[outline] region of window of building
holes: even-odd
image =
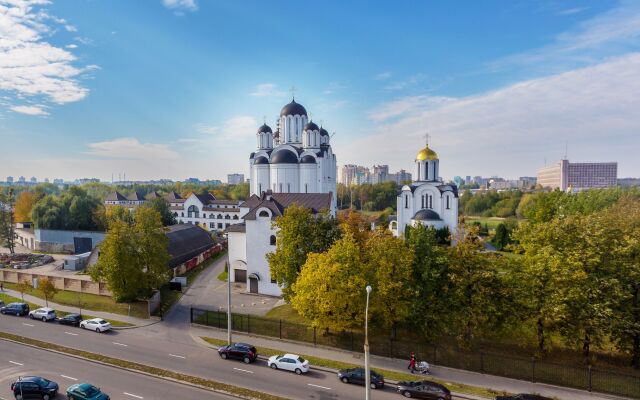
[[[429,195],[429,208],[432,209],[433,209],[432,198],[433,198],[432,195]]]
[[[281,182],[279,185],[279,192],[282,193],[283,192],[282,187],[283,189],[282,184]]]
[[[308,185],[309,184],[305,183],[305,193],[308,193]]]
[[[275,246],[276,244],[276,237],[275,235],[271,235],[270,238],[270,245]]]
[[[229,219],[231,218],[230,215],[227,214],[227,216],[226,214],[224,218],[228,220]]]
[[[184,212],[181,212],[181,217],[184,217]]]
[[[424,209],[425,207],[425,195],[422,195],[421,198],[421,208]]]
[[[203,213],[203,218],[206,218],[206,213]]]
[[[209,226],[212,230],[213,229],[215,228],[215,223],[211,222],[210,221]]]
[[[222,214],[218,214],[217,218],[220,219],[222,219],[222,217],[223,219]]]
[[[258,191],[260,195],[262,192],[262,185],[263,184],[259,183],[259,189]]]
[[[290,183],[288,183],[287,186],[287,192],[290,193],[291,192]]]
[[[447,194],[446,199],[446,209],[450,209],[450,198]]]
[[[223,228],[223,224],[222,223],[218,223],[218,225],[217,223],[218,229],[222,229]]]
[[[406,195],[405,198],[405,208],[408,208],[408,195]]]
[[[191,205],[188,209],[188,217],[192,217],[197,218],[199,217],[199,209],[195,205]]]
[[[264,210],[260,212],[259,215],[261,217],[269,217],[269,213],[266,211]]]
[[[234,220],[238,220],[239,219],[238,215],[234,215],[233,218]]]

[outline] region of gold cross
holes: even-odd
[[[296,100],[295,99],[295,92],[296,90],[295,86],[293,86],[290,89],[291,94],[292,92],[292,99]]]
[[[425,136],[426,145],[428,146],[429,145],[429,141],[430,137],[429,133],[426,133]]]

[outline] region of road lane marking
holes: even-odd
[[[21,366],[25,365],[24,364],[13,361],[9,361],[9,363],[11,363],[15,365]]]
[[[77,379],[76,378],[64,375],[61,375],[61,377],[74,381],[75,381],[79,380]]]
[[[115,345],[116,345],[124,347],[128,347],[128,345],[116,342],[111,342]]]
[[[63,333],[74,336],[78,336],[78,334],[76,333],[66,332],[66,331]]]
[[[253,374],[254,373],[253,371],[237,368],[233,367],[235,368],[232,369],[244,372]]]
[[[33,327],[36,325],[25,323],[23,323],[23,325],[31,327]]]
[[[185,359],[186,359],[186,357],[178,355],[170,354],[168,355],[176,358]]]
[[[144,399],[142,398],[144,397],[140,396],[126,392],[124,392],[125,395],[133,397],[139,399]]]
[[[331,390],[331,388],[322,386],[309,383],[307,384],[310,386],[320,388],[328,390]]]

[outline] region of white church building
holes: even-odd
[[[437,153],[427,145],[416,154],[413,178],[417,179],[409,185],[403,186],[397,198],[397,219],[390,222],[389,228],[395,236],[403,236],[407,226],[413,226],[420,224],[438,229],[447,227],[453,236],[456,231],[458,220],[458,190],[455,184],[444,184],[439,175],[439,161]]]
[[[336,210],[336,187],[337,161],[330,144],[330,136],[327,130],[310,121],[306,109],[300,104],[293,100],[282,108],[275,133],[266,123],[257,130],[257,149],[249,156],[250,178],[250,198],[239,206],[242,223],[227,228],[229,250],[230,276],[232,281],[246,283],[246,292],[280,296],[281,289],[272,278],[266,257],[268,253],[275,251],[276,239],[276,232],[272,226],[273,220],[283,214],[287,207],[294,204],[309,208],[313,213],[328,212],[335,216]]]

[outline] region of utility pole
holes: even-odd
[[[227,284],[228,288],[227,305],[227,340],[229,345],[233,344],[232,343],[232,326],[231,303],[231,278],[230,280],[231,270],[229,265],[227,262]]]
[[[369,296],[372,290],[372,287],[368,285],[366,288],[367,295],[366,299],[365,318],[365,340],[364,344],[365,360],[365,383],[366,389],[365,396],[365,400],[371,400],[371,380],[369,364],[369,354],[368,331],[368,314],[369,300]]]

